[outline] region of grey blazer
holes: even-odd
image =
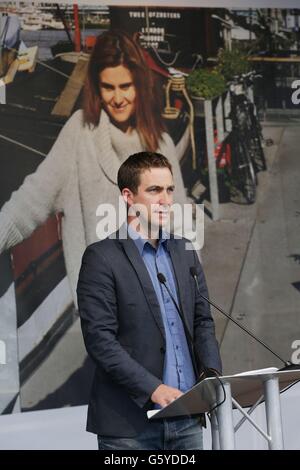
[[[103,436],[134,437],[149,425],[146,412],[154,407],[150,397],[158,385],[162,383],[165,349],[165,333],[159,305],[149,274],[134,242],[130,239],[122,240],[109,238],[88,246],[83,256],[77,289],[78,303],[83,335],[87,351],[96,364],[95,373],[88,410],[87,430]],[[208,295],[203,271],[196,252],[184,249],[187,240],[171,238],[167,243],[175,274],[181,308],[184,315],[186,324],[193,341],[192,349],[193,359],[199,374],[204,368],[213,368],[220,372],[222,368],[218,345],[215,336],[214,323],[207,302],[203,301],[197,293],[195,283],[190,274],[190,266],[196,266],[200,288],[204,295]]]

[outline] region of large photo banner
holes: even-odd
[[[175,198],[181,204],[191,204],[193,208],[192,234],[198,241],[198,253],[205,270],[211,298],[274,350],[275,355],[249,337],[216,310],[212,310],[225,373],[282,365],[282,360],[300,364],[300,202],[299,133],[300,111],[300,9],[279,6],[275,8],[245,7],[206,7],[164,6],[128,6],[19,2],[0,2],[0,414],[87,404],[94,371],[93,361],[88,358],[83,342],[77,305],[76,288],[82,255],[86,247],[113,232],[104,209],[108,204],[116,209],[117,226],[123,222],[119,209],[118,169],[130,154],[146,150],[161,153],[168,157],[174,168]]]

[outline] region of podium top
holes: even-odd
[[[251,407],[264,393],[264,382],[271,378],[278,378],[280,392],[290,385],[300,381],[300,370],[291,370],[283,371],[266,369],[258,371],[251,371],[246,373],[234,375],[216,377],[209,377],[197,384],[169,405],[158,411],[155,410],[148,412],[148,419],[160,419],[164,418],[194,415],[210,411],[217,403],[217,390],[220,386],[220,381],[224,384],[229,383],[231,386],[232,397],[236,399],[242,407]],[[219,395],[218,402],[222,401],[222,391]]]

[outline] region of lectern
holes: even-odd
[[[267,441],[270,450],[280,450],[284,448],[283,439],[280,394],[286,389],[300,380],[300,370],[293,370],[279,371],[275,369],[263,369],[242,374],[207,378],[195,386],[183,395],[161,410],[149,412],[148,417],[152,420],[180,416],[193,415],[211,411],[212,448],[226,450],[235,449],[235,433],[244,421],[248,420],[254,427]],[[267,431],[263,430],[250,415],[261,402],[265,402]],[[244,417],[234,426],[233,421],[233,409],[238,409]],[[243,408],[251,408],[247,411]],[[299,423],[300,421],[300,410],[299,412]]]

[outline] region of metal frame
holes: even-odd
[[[279,378],[270,374],[268,377],[264,376],[263,383],[264,393],[250,409],[247,413],[234,397],[231,396],[231,385],[229,381],[222,382],[226,395],[226,399],[212,414],[211,430],[212,438],[212,448],[215,450],[219,449],[224,450],[231,450],[235,449],[235,433],[246,420],[267,440],[268,444],[269,450],[283,450],[284,448],[282,425],[282,420],[280,400]],[[260,427],[250,415],[254,410],[264,399],[265,403],[267,429],[267,433]],[[233,406],[240,411],[243,416],[242,420],[235,426],[233,424]],[[222,385],[217,384],[217,403],[222,401],[223,391]]]

